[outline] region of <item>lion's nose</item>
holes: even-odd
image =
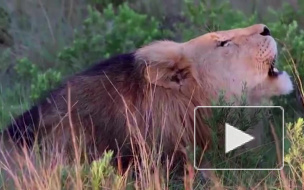
[[[271,34],[269,29],[265,26],[262,33],[260,33],[260,35],[265,36],[270,36]]]

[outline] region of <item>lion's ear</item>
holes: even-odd
[[[183,82],[189,72],[190,64],[188,63],[183,55],[183,45],[175,42],[167,41],[158,41],[160,42],[155,42],[138,50],[136,53],[136,59],[146,64],[145,71],[145,77],[149,83],[155,84],[167,88],[178,89]]]

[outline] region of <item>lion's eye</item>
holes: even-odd
[[[229,40],[225,40],[227,41],[220,41],[218,45],[218,46],[223,47],[225,47],[229,45]]]

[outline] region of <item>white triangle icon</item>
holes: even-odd
[[[247,134],[240,130],[226,123],[225,124],[225,153],[227,153],[248,142],[254,139],[254,137],[248,134]]]

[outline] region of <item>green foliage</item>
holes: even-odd
[[[113,151],[109,151],[104,153],[102,158],[94,161],[90,164],[83,164],[78,170],[74,167],[69,167],[65,166],[61,167],[57,167],[60,173],[60,177],[61,187],[64,189],[68,189],[72,188],[75,184],[71,183],[71,181],[76,180],[76,176],[77,172],[80,172],[82,182],[84,182],[87,189],[97,190],[105,188],[114,189],[120,189],[120,187],[123,177],[117,174],[114,168],[111,163],[113,156]]]
[[[59,162],[59,163],[54,164],[52,170],[38,170],[39,166],[29,168],[23,167],[24,171],[20,171],[18,175],[14,174],[14,178],[22,179],[25,173],[29,172],[29,173],[33,172],[36,174],[31,176],[31,179],[35,180],[34,184],[39,183],[39,185],[35,186],[26,187],[22,186],[22,189],[60,189],[64,190],[79,189],[90,190],[111,189],[115,190],[122,189],[134,189],[133,187],[126,184],[126,179],[124,176],[118,175],[116,171],[111,164],[111,161],[113,157],[113,151],[108,151],[103,153],[103,156],[97,160],[96,160],[91,163],[86,162],[82,164],[77,166]],[[5,175],[1,169],[0,174],[0,189],[18,189],[15,183],[11,181],[6,179],[4,175]],[[37,155],[40,163],[37,165],[45,164],[43,157],[41,155]],[[26,182],[29,179],[23,178]],[[45,176],[48,179],[44,179]],[[36,171],[32,171],[32,169]],[[80,188],[79,183],[81,186]]]
[[[228,29],[247,26],[252,24],[256,22],[256,15],[254,14],[248,18],[243,12],[236,10],[232,9],[231,4],[226,0],[219,3],[215,0],[207,1],[199,1],[199,2],[192,0],[185,0],[186,8],[181,14],[188,22],[178,23],[176,27],[180,29],[183,40],[188,40],[196,36],[201,35],[204,33],[212,31]]]
[[[303,148],[304,140],[304,136],[303,132],[304,128],[304,122],[303,118],[299,118],[297,122],[295,124],[289,123],[287,126],[287,136],[289,137],[290,141],[289,149],[288,150],[288,154],[285,155],[285,157],[284,161],[288,164],[290,164],[294,166],[298,165],[303,171],[304,169],[304,156],[303,158],[304,152],[304,146]]]
[[[66,48],[58,54],[59,62],[60,67],[69,68],[68,72],[74,71],[72,72],[78,71],[84,67],[94,63],[99,60],[108,58],[112,55],[132,51],[137,48],[154,40],[168,37],[170,32],[160,30],[159,27],[160,23],[154,17],[150,18],[146,15],[137,13],[130,8],[127,4],[123,4],[118,7],[116,12],[110,3],[103,11],[102,13],[90,6],[88,8],[88,18],[84,21],[82,30],[75,33],[75,39],[72,45]],[[66,70],[65,68],[60,70]]]
[[[285,154],[284,160],[290,167],[290,169],[293,175],[301,185],[303,185],[303,181],[301,177],[302,175],[303,177],[304,165],[304,146],[303,148],[304,140],[304,133],[303,135],[304,127],[304,122],[303,118],[299,118],[294,124],[290,123],[287,126],[287,137],[289,141],[288,147],[287,154]]]
[[[111,164],[111,160],[113,156],[113,151],[108,151],[110,152],[105,153],[103,158],[99,160],[95,161],[91,164],[90,173],[91,171],[91,178],[92,188],[93,190],[97,190],[106,185],[106,180],[109,178],[114,177],[112,178],[118,177],[119,179],[119,176],[115,176],[115,171],[112,165]],[[114,185],[116,180],[114,179],[113,178]]]
[[[276,38],[279,38],[277,40],[281,49],[282,56],[278,57],[280,58],[280,64],[279,66],[283,69],[292,72],[291,62],[295,62],[297,65],[304,61],[304,32],[299,26],[297,20],[293,20],[289,22],[282,22],[289,16],[278,12],[273,12],[274,16],[281,17],[285,18],[280,21],[281,22],[277,22],[269,23],[268,26],[270,27],[273,34]],[[298,70],[300,74],[301,72],[301,78],[303,78],[304,72],[304,68],[302,67],[297,67]]]
[[[19,76],[22,80],[27,80],[31,84],[30,88],[31,90],[31,94],[30,96],[32,100],[36,100],[43,96],[44,93],[53,88],[61,81],[61,72],[55,70],[51,68],[45,71],[41,71],[38,67],[29,60],[26,58],[22,58],[24,59],[20,59],[15,67],[15,69]]]
[[[290,6],[285,4],[284,8],[280,11],[275,11],[270,9],[270,14],[279,19],[279,21],[273,22],[265,22],[271,29],[272,35],[277,39],[280,55],[278,58],[278,70],[285,70],[294,77],[295,84],[294,82],[295,91],[291,94],[287,96],[283,97],[275,98],[276,105],[280,105],[284,107],[286,115],[286,121],[292,122],[303,114],[298,111],[303,109],[301,101],[294,97],[300,96],[304,96],[298,94],[297,90],[300,86],[299,81],[303,84],[304,80],[304,67],[301,66],[304,60],[304,32],[303,27],[299,26],[298,22],[300,21],[297,15],[304,11],[304,7],[302,7],[302,11],[294,12],[294,10],[292,14],[291,10],[293,10]]]

